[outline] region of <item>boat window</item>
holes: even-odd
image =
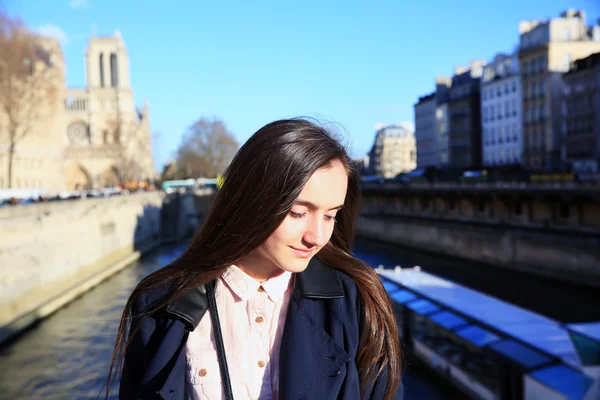
[[[467,321],[456,314],[452,312],[448,311],[442,311],[430,316],[431,320],[439,324],[443,327],[450,330],[467,324]]]
[[[499,353],[512,360],[523,367],[530,369],[537,367],[550,362],[551,358],[533,349],[512,340],[503,340],[503,341],[490,345],[490,348]]]
[[[391,299],[395,302],[402,304],[404,304],[417,298],[417,295],[409,291],[405,290],[399,290],[401,291],[396,291],[390,294]]]
[[[389,281],[382,279],[382,283],[387,292],[391,294],[392,293],[396,291],[401,290],[401,287],[398,285]]]
[[[411,301],[405,304],[410,309],[422,315],[426,315],[436,311],[440,310],[440,307],[429,301],[424,299],[417,300]]]
[[[455,367],[493,392],[499,394],[499,384],[500,376],[499,367],[497,361],[491,358],[489,353],[484,353],[482,349],[465,341],[450,331],[444,328],[425,317],[413,313],[411,317],[411,327],[413,334],[413,338],[417,340],[448,361]]]
[[[476,325],[472,325],[467,327],[456,330],[456,334],[466,340],[478,347],[483,347],[491,343],[499,341],[500,337]]]

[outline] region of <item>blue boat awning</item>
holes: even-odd
[[[400,291],[395,291],[392,293],[390,293],[390,296],[393,301],[402,304],[404,304],[417,298],[418,296],[411,292],[406,290],[398,290]]]
[[[402,288],[400,285],[396,284],[384,279],[382,279],[382,283],[387,292],[391,294],[392,293],[395,291],[403,289]]]
[[[593,384],[593,380],[590,376],[586,375],[581,372],[562,364],[563,365],[556,365],[541,369],[530,374],[530,376],[544,385],[563,395],[568,399],[579,400],[583,399]]]
[[[428,300],[424,299],[420,299],[412,301],[405,304],[408,308],[421,315],[426,315],[434,312],[440,310],[440,307],[436,305]]]

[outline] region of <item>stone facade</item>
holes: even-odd
[[[561,75],[569,70],[571,63],[577,59],[584,58],[600,50],[600,25],[587,28],[584,11],[567,10],[558,17],[545,21],[523,21],[519,24],[520,40],[519,57],[520,61],[523,96],[523,157],[524,165],[535,170],[559,168],[563,160],[561,156],[562,139],[561,134],[562,117],[561,112],[561,101],[564,83]]]
[[[436,80],[436,91],[428,95],[420,97],[418,102],[414,105],[415,125],[416,130],[415,132],[417,152],[417,168],[422,169],[433,166],[440,167],[448,165],[449,161],[449,146],[448,129],[449,125],[448,114],[448,95],[451,84],[451,79],[446,77],[438,77]]]
[[[581,174],[590,173],[595,174],[599,172],[600,154],[600,53],[595,53],[588,57],[576,61],[573,65],[570,72],[563,74],[564,83],[562,112],[563,120],[562,125],[563,149],[563,157],[573,165],[573,169]]]
[[[417,168],[421,169],[433,165],[437,165],[439,154],[436,137],[436,105],[435,92],[428,95],[420,97],[418,101],[414,106],[415,124],[415,133],[417,153]]]
[[[487,63],[482,60],[476,60],[471,62],[469,67],[456,67],[449,93],[448,109],[449,119],[449,163],[454,166],[465,167],[476,167],[481,166],[481,124],[480,81],[483,68]]]
[[[377,131],[374,144],[368,156],[369,163],[368,170],[369,174],[380,176],[387,178],[394,178],[398,173],[413,171],[416,167],[416,143],[414,134],[410,126],[403,124],[380,127]]]
[[[139,109],[134,106],[134,97],[129,78],[129,59],[123,40],[118,31],[111,36],[90,38],[86,55],[87,85],[83,88],[66,88],[64,59],[58,43],[47,38],[42,39],[52,55],[52,67],[60,71],[60,102],[58,110],[37,124],[31,133],[17,144],[13,158],[12,188],[27,189],[42,189],[46,195],[66,190],[101,188],[116,185],[119,181],[145,179],[154,177],[151,147],[151,135],[148,104]],[[8,188],[8,145],[6,135],[0,135],[0,188]]]
[[[488,166],[521,164],[522,154],[521,85],[520,79],[518,54],[508,55],[498,54],[491,63],[485,66],[481,82],[482,147],[483,165]]]

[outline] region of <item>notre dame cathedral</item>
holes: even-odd
[[[111,36],[90,38],[86,54],[86,88],[66,88],[64,57],[58,43],[52,39],[44,38],[43,42],[51,57],[52,68],[61,68],[59,87],[61,104],[58,112],[52,114],[47,120],[41,121],[30,134],[17,144],[13,157],[12,188],[41,189],[49,193],[65,190],[102,188],[115,185],[122,181],[154,178],[148,105],[138,108],[134,105],[134,95],[130,85],[129,59],[121,34],[117,31]],[[8,156],[5,138],[0,135],[0,188],[8,187]]]

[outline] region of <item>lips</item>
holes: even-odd
[[[301,257],[308,257],[313,254],[313,250],[302,249],[296,248],[292,246],[289,246],[294,252],[297,255]]]

